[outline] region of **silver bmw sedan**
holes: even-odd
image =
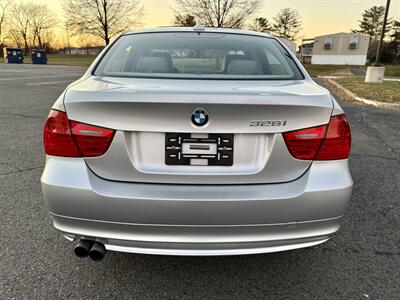
[[[77,243],[74,251],[77,256],[101,260],[107,250],[149,254],[174,255],[231,255],[275,252],[317,245],[326,241],[337,231],[351,196],[353,183],[348,166],[351,138],[349,125],[342,109],[328,91],[315,83],[288,48],[278,39],[266,34],[240,30],[197,27],[191,28],[162,28],[124,33],[104,50],[81,78],[68,86],[53,106],[44,127],[44,143],[47,159],[41,180],[42,190],[56,228],[68,239]]]

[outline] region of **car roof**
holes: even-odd
[[[219,33],[240,34],[267,37],[273,38],[273,36],[269,34],[265,33],[248,30],[225,28],[202,27],[203,30],[196,30],[195,27],[177,27],[169,26],[167,27],[159,27],[146,29],[129,31],[124,33],[123,35],[127,35],[143,33],[152,33],[175,32],[198,32]]]

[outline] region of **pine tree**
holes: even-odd
[[[252,23],[248,26],[250,30],[261,32],[270,32],[272,29],[272,27],[267,19],[262,17],[257,17],[259,18],[254,19]]]
[[[378,40],[382,29],[385,10],[385,6],[372,6],[372,7],[364,11],[362,15],[362,19],[359,22],[359,30],[353,30],[353,32],[359,33],[366,34],[370,36],[372,40]],[[385,32],[389,32],[391,25],[392,21],[393,20],[389,19],[386,27]]]
[[[299,32],[301,28],[302,23],[300,15],[297,10],[289,8],[282,8],[274,18],[273,31],[277,36],[285,38],[290,40],[294,40]]]

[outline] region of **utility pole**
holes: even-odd
[[[67,42],[68,50],[68,54],[71,54],[70,41],[69,32],[69,28],[67,23],[65,23],[66,30],[67,36]]]
[[[379,65],[381,56],[382,49],[384,44],[384,37],[386,29],[388,15],[390,3],[390,0],[387,0],[385,11],[384,18],[382,26],[380,38],[376,55],[376,59],[374,65],[369,67],[368,67],[365,79],[366,84],[367,83],[382,83],[384,79],[384,77],[385,67]]]
[[[379,65],[380,61],[381,54],[383,46],[384,40],[383,42],[386,29],[387,22],[389,9],[390,3],[391,0],[387,0],[386,6],[385,9],[385,13],[382,28],[379,42],[377,51],[375,63],[374,65],[377,66]]]

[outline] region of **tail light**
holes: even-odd
[[[321,144],[325,136],[326,132],[327,124],[322,126],[316,127],[294,131],[284,133],[284,138],[290,153],[294,157],[298,159],[309,160],[314,159]]]
[[[46,154],[50,155],[72,157],[79,157],[81,156],[76,144],[72,136],[69,124],[66,113],[58,111],[52,110],[49,115],[44,127],[44,145]]]
[[[345,159],[349,157],[351,145],[351,138],[350,127],[344,114],[331,117],[329,124],[315,127],[288,132],[284,133],[283,136],[289,151],[294,158],[306,160],[332,160]]]
[[[349,125],[346,118],[344,114],[331,117],[327,131],[326,136],[321,146],[315,159],[318,160],[329,160],[344,159],[348,158],[350,154],[351,144],[351,134]]]
[[[92,157],[99,156],[105,153],[108,149],[114,136],[115,131],[113,130],[68,120],[67,114],[64,112],[52,110],[49,115],[44,127],[44,145],[46,154],[55,156],[76,157]]]
[[[108,129],[90,125],[86,124],[79,123],[74,121],[70,121],[71,131],[77,145],[82,156],[88,157],[92,157],[99,156],[105,153],[108,149],[114,136],[115,131]]]

